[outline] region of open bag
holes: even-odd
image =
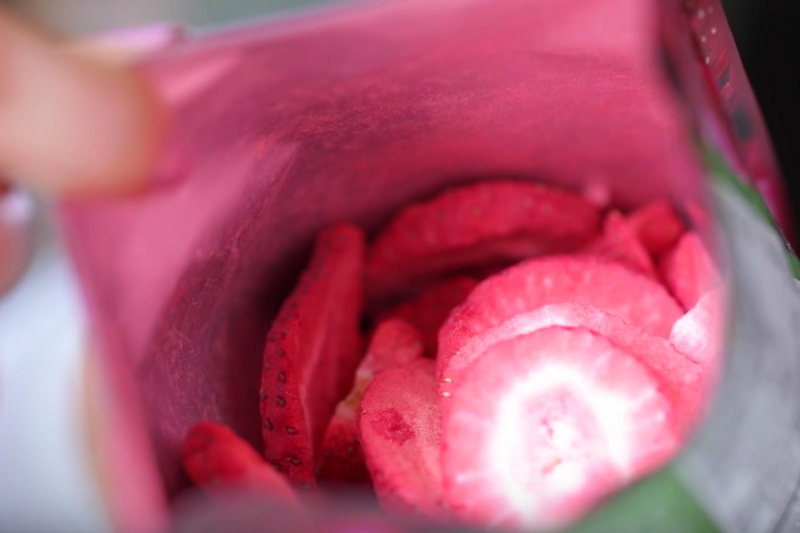
[[[785,244],[771,217],[788,233],[787,214],[767,136],[718,1],[620,0],[409,0],[353,5],[187,39],[155,52],[139,66],[172,113],[173,131],[151,191],[139,198],[63,205],[63,228],[82,286],[96,339],[103,402],[108,412],[97,452],[110,513],[121,530],[142,531],[166,526],[169,504],[188,485],[177,458],[181,440],[190,424],[205,419],[222,421],[261,449],[258,403],[259,374],[265,333],[308,256],[315,233],[332,222],[351,221],[372,232],[402,205],[454,184],[482,177],[533,179],[574,188],[607,191],[614,204],[630,208],[656,198],[709,207],[734,284],[724,378],[708,421],[672,465],[604,506],[580,528],[613,527],[615,531],[791,531],[798,518],[797,485],[800,474],[800,354],[794,328],[800,309]],[[253,529],[271,526],[253,515]],[[370,521],[392,519],[369,513]]]

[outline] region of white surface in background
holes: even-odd
[[[82,407],[83,347],[83,315],[72,274],[66,259],[57,246],[49,240],[38,248],[31,267],[16,288],[0,299],[0,531],[105,531],[109,528],[91,464]]]

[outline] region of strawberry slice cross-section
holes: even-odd
[[[440,418],[434,373],[434,361],[427,359],[419,359],[404,366],[386,370],[377,376],[365,393],[358,422],[366,461],[380,502],[387,509],[421,513],[432,518],[441,517],[443,513],[442,486],[440,462]]]
[[[604,218],[602,234],[582,250],[589,254],[620,263],[636,271],[655,278],[655,269],[651,258],[647,250],[642,244],[634,230],[629,223],[619,212],[613,211]]]
[[[637,208],[628,218],[629,223],[642,245],[653,255],[657,255],[671,248],[677,241],[685,230],[683,223],[671,204],[665,201],[656,201]]]
[[[721,283],[721,276],[713,259],[699,235],[693,232],[687,232],[681,236],[676,245],[662,257],[659,266],[666,285],[686,310],[692,309],[703,295],[715,288]]]
[[[446,501],[455,516],[473,524],[494,527],[558,527],[580,517],[602,498],[662,464],[674,454],[679,443],[669,402],[659,392],[656,378],[636,359],[601,336],[584,329],[548,328],[494,345],[466,371],[459,385],[453,390],[451,410],[443,413],[441,440],[442,474]]]
[[[464,304],[456,308],[442,327],[439,337],[439,349],[437,357],[437,379],[456,378],[454,374],[472,361],[460,354],[461,347],[477,336],[518,316],[549,304],[572,303],[588,305],[613,315],[651,335],[667,338],[675,322],[682,314],[681,309],[664,288],[654,280],[618,264],[584,257],[547,257],[528,260],[487,279],[474,289]]]
[[[268,333],[264,353],[260,394],[260,407],[266,459],[296,483],[312,485],[321,462],[321,448],[325,430],[337,403],[349,392],[362,352],[360,318],[363,302],[365,242],[361,230],[349,225],[338,225],[319,233],[311,261],[289,298],[285,301]]]
[[[500,180],[467,185],[451,189],[430,200],[411,205],[402,210],[377,237],[370,251],[368,262],[368,276],[371,299],[404,292],[410,286],[448,274],[507,264],[528,257],[576,250],[594,238],[599,224],[600,210],[578,194],[547,185]]]
[[[438,336],[439,330],[453,309],[464,301],[478,283],[476,279],[465,276],[459,276],[438,283],[423,290],[418,298],[403,303],[388,311],[387,316],[403,319],[417,328],[422,336],[424,342],[426,354],[435,358],[438,347]]]
[[[724,346],[724,329],[726,314],[725,287],[721,286],[700,297],[696,305],[675,323],[669,338],[670,343],[678,351],[704,367],[713,370],[719,364]]]
[[[444,413],[451,407],[450,391],[460,383],[463,370],[490,348],[494,344],[550,327],[583,328],[602,336],[634,357],[652,372],[657,379],[660,392],[672,403],[676,425],[682,436],[695,427],[703,412],[707,388],[705,366],[696,363],[696,355],[678,351],[667,339],[646,334],[639,328],[630,325],[618,317],[591,306],[574,303],[544,305],[530,312],[517,315],[502,324],[486,330],[467,340],[442,371],[443,378],[439,385],[443,397],[441,407]],[[672,335],[676,335],[675,330],[685,317],[676,322]]]
[[[295,492],[284,477],[263,460],[250,445],[225,426],[207,421],[195,424],[188,431],[181,450],[182,461],[186,471],[194,482],[203,487],[221,487],[246,489],[261,492],[282,503],[297,504],[298,500]]]
[[[320,476],[327,481],[338,483],[364,483],[369,481],[369,474],[365,465],[357,423],[358,413],[365,390],[378,373],[388,368],[403,365],[421,357],[423,353],[423,344],[417,329],[402,320],[393,317],[379,324],[374,333],[367,352],[356,373],[353,387],[347,397],[337,405],[334,415],[327,428],[323,445],[323,461]]]

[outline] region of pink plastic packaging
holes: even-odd
[[[150,193],[134,199],[72,204],[64,207],[64,228],[82,284],[102,356],[107,401],[116,414],[109,423],[118,434],[101,459],[118,482],[109,499],[119,523],[131,529],[149,528],[166,509],[157,495],[162,485],[173,496],[186,484],[176,457],[187,426],[204,418],[225,422],[260,449],[258,391],[261,356],[266,330],[305,261],[315,232],[331,223],[349,220],[373,231],[399,206],[452,184],[487,177],[525,178],[609,193],[612,203],[629,207],[656,197],[703,204],[703,177],[694,141],[697,128],[717,131],[745,167],[751,159],[726,128],[725,112],[696,113],[698,102],[721,102],[702,82],[703,62],[693,47],[692,10],[682,3],[630,0],[411,0],[358,5],[253,26],[169,46],[142,63],[141,70],[173,113],[174,131]],[[694,83],[683,99],[664,67],[663,41],[684,58],[675,67],[684,86]],[[774,188],[775,168],[765,164],[761,189]]]

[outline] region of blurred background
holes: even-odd
[[[722,0],[745,67],[772,135],[774,144],[791,197],[796,229],[800,228],[798,214],[800,210],[800,31],[800,3],[796,0]]]
[[[795,207],[800,206],[800,87],[800,4],[797,0],[722,0],[747,71],[766,118]],[[205,27],[223,25],[294,8],[334,2],[339,0],[4,0],[17,9],[46,25],[66,33],[92,33],[119,27],[161,21],[169,21],[184,25]]]
[[[160,21],[167,21],[194,26],[204,26],[230,23],[269,13],[309,5],[331,3],[337,0],[5,0],[13,6],[42,22],[62,31],[82,33],[101,31],[116,27]]]

